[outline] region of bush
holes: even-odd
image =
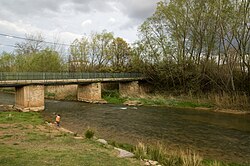
[[[158,143],[153,145],[148,146],[142,143],[139,143],[136,147],[134,153],[136,157],[136,158],[143,159],[148,159],[152,160],[157,161],[161,164],[167,166],[200,166],[204,165],[202,163],[203,159],[197,154],[189,150],[184,152],[184,151],[175,150],[173,151],[170,150],[165,148],[162,144]]]
[[[135,147],[135,151],[134,151],[136,158],[141,159],[143,159],[147,158],[147,148],[143,143],[139,142],[137,146]]]
[[[201,157],[197,154],[196,154],[193,152],[189,150],[186,151],[188,152],[180,152],[180,157],[182,161],[183,165],[184,166],[198,166],[202,165],[202,161],[203,161],[202,157]]]
[[[85,133],[85,138],[89,139],[93,138],[93,137],[95,133],[93,130],[89,129],[87,129]]]

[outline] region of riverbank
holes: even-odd
[[[142,95],[139,97],[120,97],[119,93],[116,91],[107,91],[103,93],[103,99],[112,104],[123,104],[131,106],[142,106],[140,105],[148,106],[162,106],[174,108],[181,108],[201,110],[202,110],[227,113],[234,114],[250,114],[249,108],[248,97],[246,96],[235,96],[231,98],[231,97],[226,95],[222,96],[216,95],[217,94],[210,95],[206,97],[193,97],[192,95],[184,96],[168,96],[159,94],[157,95],[153,94],[149,95]]]
[[[129,146],[133,148],[126,149],[133,152],[139,160],[133,159],[123,159],[117,157],[117,151],[114,150],[113,146],[105,146],[90,139],[76,139],[74,134],[70,134],[53,126],[46,125],[40,114],[31,112],[27,113],[15,112],[0,112],[0,126],[1,130],[0,145],[0,164],[4,166],[27,165],[63,165],[90,165],[97,166],[101,165],[106,166],[122,166],[145,165],[149,160],[140,161],[145,158],[159,161],[163,165],[168,165],[185,166],[189,165],[204,166],[243,166],[243,165],[235,163],[226,164],[226,163],[203,159],[199,154],[190,150],[186,151],[169,150],[159,144],[155,146],[148,146],[141,143],[134,147],[131,145]],[[116,143],[111,145],[124,148],[123,144]]]
[[[118,104],[122,104],[132,106],[142,106],[140,105],[149,106],[163,106],[173,108],[180,108],[201,110],[226,113],[233,114],[250,114],[249,107],[250,109],[250,103],[248,95],[237,95],[231,96],[225,93],[220,95],[218,94],[209,94],[201,96],[196,96],[191,94],[185,95],[179,95],[175,96],[171,95],[164,95],[160,93],[158,94],[146,94],[135,97],[120,97],[118,90],[103,90],[102,93],[102,97],[104,102],[100,102],[103,103]],[[72,94],[68,95],[64,98],[56,98],[55,93],[45,92],[45,99],[72,101],[76,101],[76,96]],[[0,91],[5,93],[14,94],[15,92],[14,88],[1,88]]]
[[[1,112],[0,113],[0,151],[0,166],[18,166],[23,165],[28,166],[39,165],[37,166],[52,165],[59,165],[63,166],[74,165],[90,165],[97,166],[101,165],[106,166],[110,165],[117,166],[124,166],[141,165],[141,161],[134,159],[125,159],[117,157],[117,152],[112,148],[105,147],[101,144],[89,139],[75,139],[74,135],[63,132],[53,127],[45,125],[42,118],[39,113]]]

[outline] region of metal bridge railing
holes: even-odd
[[[104,78],[138,78],[142,77],[142,74],[140,73],[83,73],[59,72],[57,73],[41,72],[0,72],[0,81],[11,80],[50,80],[69,79],[85,79]]]

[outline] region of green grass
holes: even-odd
[[[21,112],[0,112],[0,124],[16,123],[29,124],[34,125],[38,125],[43,123],[43,119],[42,119],[40,114],[35,112],[19,113]]]
[[[126,98],[123,98],[119,96],[119,92],[116,90],[110,90],[108,91],[103,91],[102,94],[102,98],[108,102],[108,103],[115,104],[121,104],[125,102],[126,100]]]
[[[109,144],[115,147],[119,148],[132,152],[134,152],[135,148],[135,146],[127,143],[121,143],[114,141],[108,141]]]
[[[140,161],[133,159],[124,159],[118,158],[114,150],[105,148],[97,142],[88,139],[78,140],[73,138],[73,135],[62,132],[48,126],[43,125],[43,121],[39,113],[4,112],[0,112],[0,127],[4,126],[5,129],[0,131],[3,133],[0,140],[0,166],[31,166],[35,165],[40,166],[53,166],[51,165],[68,166],[70,165],[75,166],[81,165],[88,166],[127,166],[140,165]]]
[[[153,106],[151,105],[164,106],[176,107],[185,108],[191,108],[202,107],[209,108],[213,107],[213,105],[208,103],[201,103],[189,101],[179,100],[175,99],[171,99],[160,97],[157,97],[153,98],[129,98],[129,100],[135,100],[139,101],[144,105],[148,105]]]
[[[162,98],[153,98],[155,99],[151,98],[152,99],[146,98],[131,98],[132,100],[136,100],[140,101],[143,105],[168,105],[168,101]]]
[[[0,145],[0,155],[1,153],[0,160],[1,166],[31,166],[36,165],[40,166],[53,165],[67,166],[72,165],[72,166],[76,165],[105,166],[109,166],[107,165],[114,166],[128,166],[133,164],[127,160],[118,158],[110,155],[107,150],[103,148],[105,150],[98,150],[102,147],[88,146],[82,146],[81,145],[82,149],[76,149],[54,148],[56,149],[45,148],[39,149],[34,147],[29,149],[27,148],[23,149],[18,147],[18,145],[14,147],[8,147],[4,145]],[[85,144],[89,144],[86,141]],[[83,149],[87,147],[89,149]],[[59,144],[62,146],[64,145]]]
[[[116,90],[112,90],[107,91],[103,91],[102,94],[102,98],[106,100],[108,103],[115,104],[121,104],[128,100],[134,100],[139,101],[144,105],[153,106],[151,105],[162,106],[178,107],[185,108],[191,108],[202,107],[209,108],[213,107],[213,105],[209,103],[203,103],[191,101],[182,100],[172,99],[161,97],[157,97],[133,98],[124,98],[119,96],[119,92]]]

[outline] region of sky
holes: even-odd
[[[158,0],[0,0],[0,4],[1,8],[0,13],[0,34],[7,34],[21,37],[25,37],[25,34],[40,34],[44,37],[46,41],[58,41],[61,43],[70,44],[73,40],[82,36],[89,36],[93,32],[101,32],[105,29],[109,32],[113,32],[115,37],[122,37],[129,43],[134,42],[137,38],[137,31],[139,26],[149,17],[154,13]],[[3,45],[13,45],[21,40],[0,36],[0,52],[13,50],[14,49]]]

